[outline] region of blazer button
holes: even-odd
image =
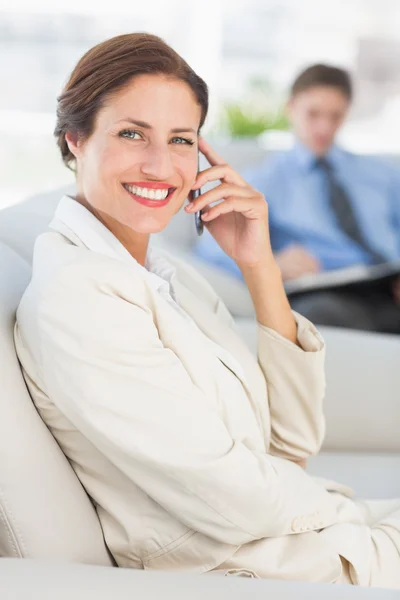
[[[292,522],[291,527],[292,531],[296,533],[301,532],[306,530],[305,527],[304,518],[302,517],[296,517]]]
[[[313,518],[312,527],[318,529],[322,529],[325,525],[324,521],[323,521],[321,513],[317,512],[312,515]]]

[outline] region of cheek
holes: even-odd
[[[100,181],[112,183],[112,179],[120,181],[120,175],[130,166],[132,166],[132,155],[117,141],[105,139],[101,139],[96,141],[92,146],[89,159],[89,168],[92,177],[96,177]]]
[[[305,131],[310,131],[310,130],[313,126],[314,125],[312,116],[310,115],[306,112],[297,115],[294,121],[295,125],[297,129],[304,132]]]
[[[197,155],[189,157],[187,159],[178,161],[180,163],[176,165],[177,169],[180,173],[184,187],[190,189],[194,182],[197,176],[198,170],[198,160]]]
[[[340,128],[342,124],[344,119],[340,117],[338,118],[334,118],[332,121],[332,126],[331,126],[333,131],[335,131]]]

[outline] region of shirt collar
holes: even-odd
[[[53,230],[57,231],[75,243],[79,241],[90,250],[124,262],[142,274],[156,291],[172,285],[176,270],[162,254],[160,250],[149,247],[146,260],[146,268],[139,264],[126,249],[114,234],[86,208],[72,197],[64,196],[56,209],[54,217],[49,226]]]
[[[317,160],[317,156],[312,151],[299,141],[297,140],[292,150],[292,155],[297,164],[305,171],[308,171],[314,168]],[[325,155],[326,160],[335,168],[338,167],[342,157],[343,151],[334,144]]]

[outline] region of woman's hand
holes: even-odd
[[[197,175],[196,183],[193,189],[197,189],[209,182],[220,180],[221,182],[218,186],[202,194],[184,209],[191,214],[203,209],[203,220],[207,228],[220,246],[241,268],[252,267],[270,260],[274,261],[270,242],[268,222],[268,206],[264,196],[250,185],[231,167],[218,155],[204,139],[200,138],[199,148],[212,166]],[[216,201],[222,201],[217,205],[212,207],[208,206]]]
[[[208,229],[222,249],[238,264],[248,288],[255,308],[256,318],[260,324],[273,329],[297,345],[297,326],[284,290],[281,273],[274,258],[270,242],[268,222],[268,206],[264,196],[245,181],[202,139],[199,140],[199,149],[210,162],[211,167],[200,173],[197,178],[195,188],[199,188],[209,182],[217,180],[221,181],[220,185],[201,195],[184,209],[190,213],[204,210],[203,220]],[[217,201],[222,201],[217,205],[212,207],[208,205]]]

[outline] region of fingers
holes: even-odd
[[[212,181],[216,181],[220,180],[229,183],[244,187],[250,187],[244,179],[233,169],[228,164],[222,164],[224,165],[219,165],[208,168],[199,173],[197,176],[195,184],[192,189],[197,189]]]
[[[275,255],[276,261],[281,270],[284,280],[294,279],[301,276],[309,274],[314,274],[320,271],[321,267],[319,261],[303,247],[298,245],[294,245],[280,252]]]
[[[319,270],[319,265],[318,261],[309,255],[306,254],[303,256],[294,257],[292,261],[294,265],[304,271],[308,270],[314,272]]]
[[[212,166],[221,165],[225,165],[226,161],[214,150],[208,142],[206,142],[204,138],[200,137],[198,146],[201,153],[205,156],[208,161]]]
[[[255,199],[263,202],[267,206],[264,196],[251,188],[246,188],[226,183],[224,183],[202,194],[195,200],[185,207],[186,212],[196,212],[215,202],[226,199],[228,197],[246,198],[248,202],[250,199]]]
[[[296,265],[303,269],[311,269],[320,270],[320,264],[317,258],[305,248],[302,246],[297,244],[293,244],[284,250],[280,254],[281,258],[289,264]]]
[[[224,201],[215,206],[206,208],[202,215],[202,220],[209,222],[214,220],[220,216],[227,213],[236,212],[240,213],[248,219],[260,219],[261,216],[267,217],[267,208],[265,203],[262,204],[257,201],[249,202],[249,198],[241,198],[236,196],[228,197]]]
[[[282,276],[285,282],[292,279],[296,279],[303,276],[315,274],[318,271],[307,269],[301,268],[297,266],[281,266],[278,261],[278,265],[282,273]]]
[[[311,274],[317,273],[320,269],[318,262],[314,260],[300,260],[298,261],[293,261],[293,269],[296,270],[299,275],[308,273]]]
[[[244,179],[229,165],[226,162],[201,136],[199,139],[199,150],[207,159],[211,166],[210,168],[206,169],[199,174],[196,180],[196,183],[193,189],[200,187],[211,181],[221,180],[238,185],[244,186],[248,185]]]

